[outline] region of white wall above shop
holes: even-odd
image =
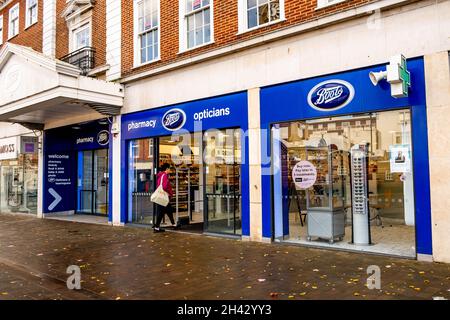
[[[127,113],[152,108],[233,92],[326,74],[387,62],[392,55],[402,53],[408,58],[441,51],[450,50],[450,0],[442,1],[421,1],[373,15],[352,20],[322,29],[294,36],[257,47],[179,69],[127,84],[123,112]]]

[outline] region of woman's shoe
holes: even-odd
[[[165,231],[164,229],[155,227],[154,229],[154,233],[166,232]]]

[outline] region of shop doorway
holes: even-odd
[[[82,151],[78,152],[77,207],[77,213],[86,214],[106,216],[108,215],[109,177],[109,168],[108,149],[98,149],[94,150]]]
[[[171,166],[170,180],[174,194],[170,202],[175,210],[174,217],[181,226],[180,231],[200,233],[206,232],[236,235],[241,235],[241,183],[240,179],[241,163],[241,136],[239,128],[209,131],[202,133],[167,136],[134,140],[129,142],[129,153],[130,161],[128,177],[129,176],[128,221],[139,224],[152,225],[156,218],[155,206],[149,199],[156,186],[156,175],[162,164],[167,163]]]
[[[316,246],[322,246],[412,257],[416,256],[415,241],[415,216],[410,117],[410,110],[394,111],[326,118],[275,124],[273,130],[274,170],[274,203],[275,237],[278,241],[285,241]]]

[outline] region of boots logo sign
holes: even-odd
[[[99,132],[97,136],[97,141],[99,145],[104,146],[108,144],[109,142],[109,132],[107,130],[103,130]]]
[[[353,100],[354,94],[354,90],[353,86],[349,83],[345,81],[341,80],[329,80],[320,83],[313,87],[310,91],[308,95],[308,104],[313,108],[320,111],[333,111],[342,108],[348,104]]]
[[[175,131],[181,128],[182,128],[186,121],[186,115],[184,111],[180,109],[176,108],[177,109],[172,109],[166,112],[162,118],[162,124],[164,128],[170,131]]]

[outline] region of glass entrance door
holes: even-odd
[[[101,149],[97,150],[81,151],[78,154],[78,177],[77,200],[77,212],[80,213],[90,214],[107,215],[108,211],[109,178],[108,149]]]
[[[144,139],[134,140],[129,142],[129,181],[128,190],[129,188],[128,211],[128,221],[133,223],[151,225],[154,221],[154,214],[155,212],[153,203],[149,200],[154,190],[155,180],[155,172],[154,141],[153,137],[148,139]]]
[[[205,145],[205,189],[206,199],[205,203],[206,209],[206,231],[209,232],[230,234],[237,235],[241,234],[241,160],[241,137],[239,129],[228,129],[211,132],[206,132],[204,137]]]

